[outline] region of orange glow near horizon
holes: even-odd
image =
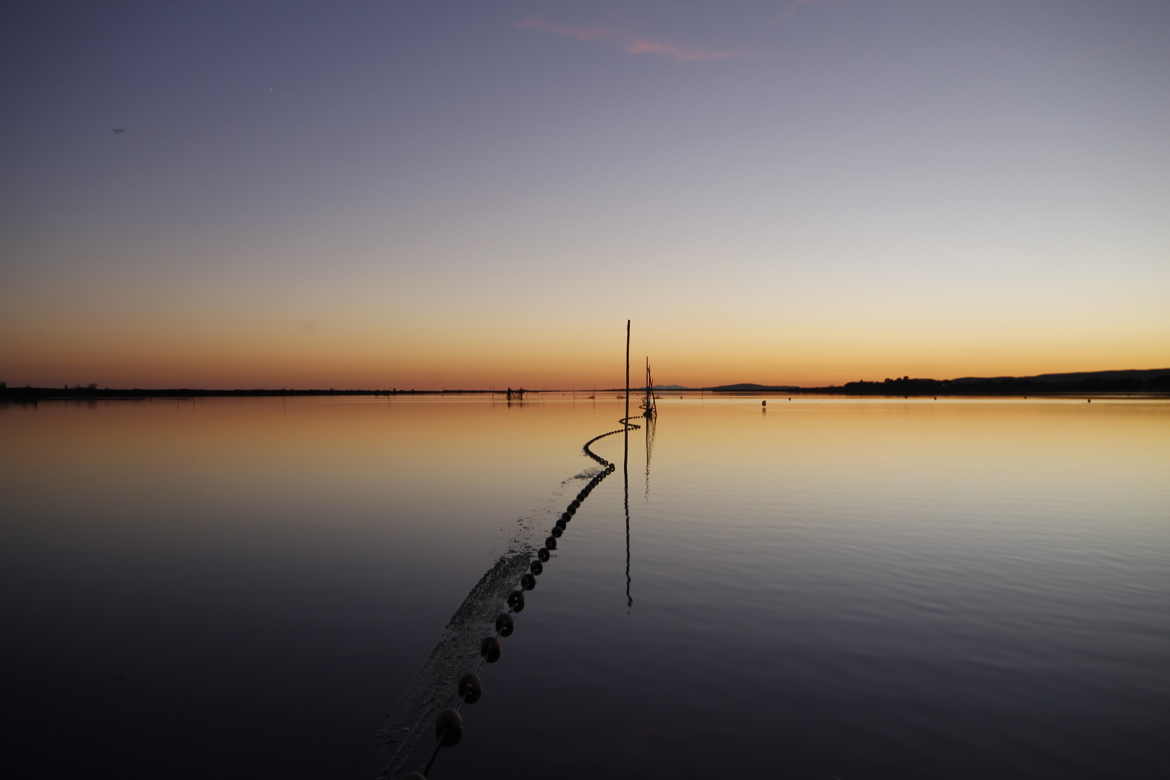
[[[292,388],[409,388],[446,389],[616,387],[623,383],[624,321],[611,328],[590,330],[574,324],[559,335],[556,323],[534,327],[426,330],[290,327],[109,328],[100,326],[44,329],[9,339],[2,352],[3,377],[9,385],[56,386],[95,383],[105,387]],[[741,382],[819,386],[905,375],[938,378],[1014,375],[1170,366],[1169,338],[1154,332],[1113,336],[1088,330],[1059,333],[1033,329],[1014,337],[1010,332],[913,329],[780,326],[769,330],[755,322],[750,328],[642,325],[635,321],[631,351],[632,382],[639,383],[644,356],[650,355],[657,383],[699,387]]]

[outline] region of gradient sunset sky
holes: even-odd
[[[156,2],[23,4],[5,18],[2,76],[4,114],[0,312],[0,379],[12,385],[267,387],[588,387],[620,384],[625,318],[634,319],[634,355],[650,354],[658,381],[694,385],[747,381],[814,385],[903,375],[943,377],[1170,366],[1170,2],[827,0],[683,2]]]

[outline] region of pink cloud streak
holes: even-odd
[[[599,41],[616,43],[622,51],[632,55],[656,55],[687,62],[726,60],[741,56],[741,52],[680,45],[667,41],[639,36],[629,32],[611,27],[566,25],[530,17],[515,23],[518,29],[541,31],[581,41]]]

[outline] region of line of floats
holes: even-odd
[[[517,587],[508,594],[506,601],[507,609],[500,612],[495,621],[495,634],[483,638],[480,643],[479,658],[475,667],[462,675],[457,684],[458,698],[465,704],[473,704],[480,700],[483,693],[482,683],[477,673],[484,663],[496,663],[502,655],[502,640],[514,634],[516,623],[514,615],[522,611],[526,603],[525,592],[533,590],[544,569],[573,516],[594,489],[616,469],[616,464],[593,451],[591,445],[606,437],[639,429],[639,425],[630,422],[630,416],[619,420],[623,427],[606,432],[592,438],[583,445],[583,453],[602,467],[568,504],[552,528],[543,545],[529,564],[528,571],[521,576]],[[447,708],[437,715],[434,726],[436,744],[425,767],[402,776],[406,780],[426,780],[441,750],[460,744],[464,729],[463,718],[458,708]]]

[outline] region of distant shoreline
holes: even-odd
[[[700,392],[730,395],[777,393],[825,395],[905,397],[938,396],[1066,396],[1120,394],[1139,394],[1145,396],[1170,396],[1170,368],[1159,369],[1083,372],[1016,377],[968,377],[944,380],[904,377],[873,381],[852,382],[837,386],[811,387],[746,383],[705,387],[659,386],[654,389],[659,394]],[[83,400],[126,400],[159,398],[371,396],[468,395],[509,394],[505,389],[289,389],[226,389],[174,388],[167,389],[111,388],[90,385],[71,387],[0,387],[0,401]],[[624,388],[605,388],[593,390],[557,389],[525,389],[522,394],[579,393],[605,393],[624,392]],[[630,391],[645,392],[644,386]]]
[[[10,387],[0,389],[0,399],[25,400],[57,400],[177,398],[220,397],[364,396],[459,395],[496,393],[506,395],[506,390],[451,390],[313,389],[226,389],[170,388],[161,389],[86,387],[53,388],[52,387]],[[525,390],[525,393],[542,392]]]

